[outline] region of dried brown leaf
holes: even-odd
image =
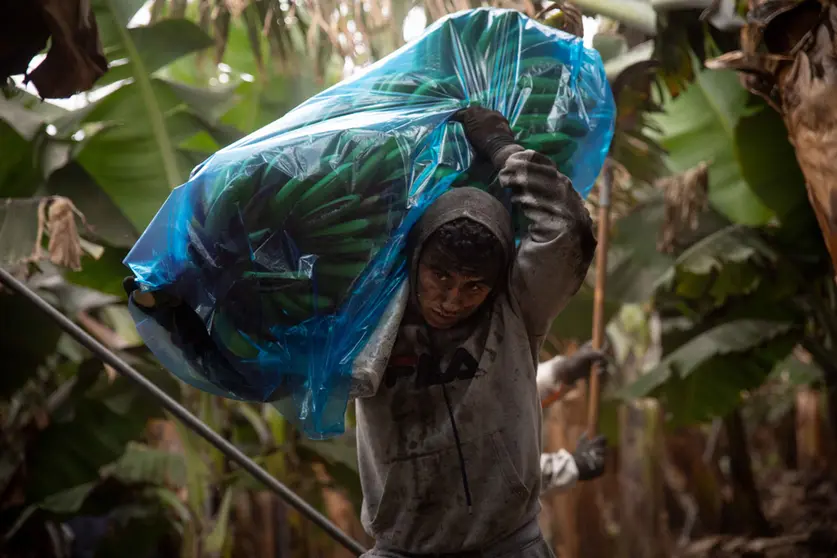
[[[49,259],[53,264],[77,271],[81,269],[81,258],[83,251],[78,230],[75,221],[77,215],[84,221],[83,216],[68,198],[61,197],[53,197],[46,209],[47,214],[46,221],[46,230],[49,235],[49,242],[48,247]]]
[[[40,95],[45,98],[64,98],[89,89],[107,70],[107,61],[104,55],[93,11],[89,0],[41,0],[37,3],[40,8],[42,17],[51,37],[51,46],[44,61],[27,76],[36,87]]]
[[[215,60],[216,64],[222,62],[226,50],[230,27],[231,15],[225,4],[217,5],[213,13],[214,42],[215,42],[214,48]]]
[[[830,75],[820,73],[821,77],[815,77],[815,70],[807,53],[800,51],[791,70],[780,76],[780,85],[785,113],[785,119],[791,142],[794,146],[798,162],[805,177],[809,201],[814,211],[833,265],[837,270],[837,92],[833,83],[834,69],[829,69]]]
[[[669,253],[673,251],[677,243],[680,233],[689,230],[693,231],[698,228],[700,215],[706,208],[708,204],[708,166],[706,162],[702,162],[696,166],[678,175],[664,178],[657,181],[656,186],[664,191],[665,214],[664,222],[660,232],[657,249],[661,252]]]

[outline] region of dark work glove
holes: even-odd
[[[467,138],[477,154],[492,161],[495,168],[501,169],[505,162],[501,152],[504,148],[515,144],[514,135],[506,118],[498,112],[478,106],[473,106],[458,112],[453,116],[453,120],[461,122]]]
[[[172,335],[172,342],[188,353],[200,354],[214,351],[215,347],[200,317],[179,299],[162,291],[142,292],[138,288],[134,277],[128,277],[123,280],[123,288],[138,309],[154,317],[157,322]]]
[[[253,388],[242,373],[237,369],[213,341],[199,315],[179,299],[163,291],[143,292],[139,291],[134,277],[128,277],[123,280],[123,288],[138,309],[153,317],[156,323],[170,334],[173,345],[182,351],[184,357],[201,370],[206,379],[216,386],[230,391],[241,397],[253,400],[277,400],[292,394],[291,379],[285,379],[284,383],[276,388],[273,394],[266,395],[260,388]]]
[[[570,356],[565,358],[556,368],[555,372],[555,376],[556,383],[562,383],[568,385],[574,385],[578,380],[586,379],[590,376],[592,367],[595,364],[600,365],[598,370],[600,374],[606,373],[606,369],[608,361],[607,357],[603,351],[593,349],[589,343],[583,346],[577,351]]]
[[[577,444],[573,457],[579,473],[578,480],[585,481],[597,478],[604,473],[607,444],[606,439],[600,435],[588,441],[586,434],[582,434]]]

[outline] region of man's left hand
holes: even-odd
[[[514,135],[506,118],[499,112],[475,105],[457,112],[452,119],[461,122],[469,142],[478,154],[492,161],[496,168],[501,168],[504,162],[497,158],[505,148],[515,144]]]

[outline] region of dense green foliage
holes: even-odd
[[[612,386],[609,403],[649,396],[663,400],[673,425],[696,423],[723,416],[740,406],[744,395],[781,371],[790,372],[792,385],[815,382],[837,362],[837,295],[798,166],[778,115],[744,90],[733,73],[699,70],[692,46],[681,45],[687,56],[667,56],[661,69],[647,68],[618,90],[620,120],[612,154],[631,176],[620,185],[629,199],[613,226],[608,268],[607,311],[619,359],[642,356],[656,342],[663,348],[661,358],[643,361],[644,372],[635,382]],[[261,34],[263,2],[250,3],[236,18],[224,7],[210,22],[200,10],[205,2],[174,2],[149,25],[128,27],[142,0],[94,0],[104,50],[113,66],[78,109],[66,110],[18,90],[0,102],[0,199],[10,199],[0,206],[0,265],[11,266],[32,254],[37,237],[39,200],[44,196],[66,196],[83,214],[81,270],[73,271],[40,260],[28,284],[279,477],[322,508],[321,486],[311,479],[310,462],[325,462],[332,478],[359,502],[355,459],[351,436],[328,443],[299,440],[272,408],[221,400],[189,390],[165,373],[141,345],[124,304],[122,259],[173,187],[184,181],[192,167],[214,150],[267,123],[338,78],[345,54],[299,5],[292,5]],[[98,556],[145,556],[154,545],[174,544],[186,556],[230,554],[232,496],[257,486],[194,435],[178,427],[179,449],[158,443],[149,432],[149,420],[166,418],[154,401],[108,369],[19,298],[0,292],[0,353],[4,358],[0,383],[0,538],[10,546],[51,556],[55,526],[73,517],[110,515],[116,527]],[[591,332],[592,276],[552,329],[557,338],[585,340]],[[701,188],[683,176],[705,163],[709,205],[693,202],[685,219],[674,209]],[[357,60],[392,50],[399,42],[398,33],[368,31],[369,47]],[[628,57],[627,47],[604,32],[598,42],[604,52]],[[791,351],[801,345],[813,356],[814,366],[803,365]],[[652,317],[661,323],[659,339],[651,339],[649,324]],[[675,231],[667,249],[659,249],[666,227]],[[402,21],[409,5],[398,2],[394,21]],[[641,77],[649,75],[670,87],[656,89]],[[667,33],[679,23],[670,16],[659,28]],[[679,185],[680,199],[660,184]]]

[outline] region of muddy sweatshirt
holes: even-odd
[[[497,199],[476,188],[456,188],[445,193],[429,207],[411,233],[411,276],[355,364],[353,395],[356,399],[359,471],[364,495],[361,520],[368,533],[384,544],[411,553],[445,553],[488,548],[537,516],[542,482],[541,407],[535,378],[539,350],[552,322],[580,286],[589,268],[596,244],[589,215],[570,182],[547,157],[517,146],[507,148],[499,175],[500,185],[511,190],[512,201],[530,223],[527,231],[516,248],[509,213]],[[487,227],[501,242],[509,263],[507,277],[475,316],[453,330],[435,331],[426,327],[415,309],[417,267],[422,245],[440,225],[465,216]]]

